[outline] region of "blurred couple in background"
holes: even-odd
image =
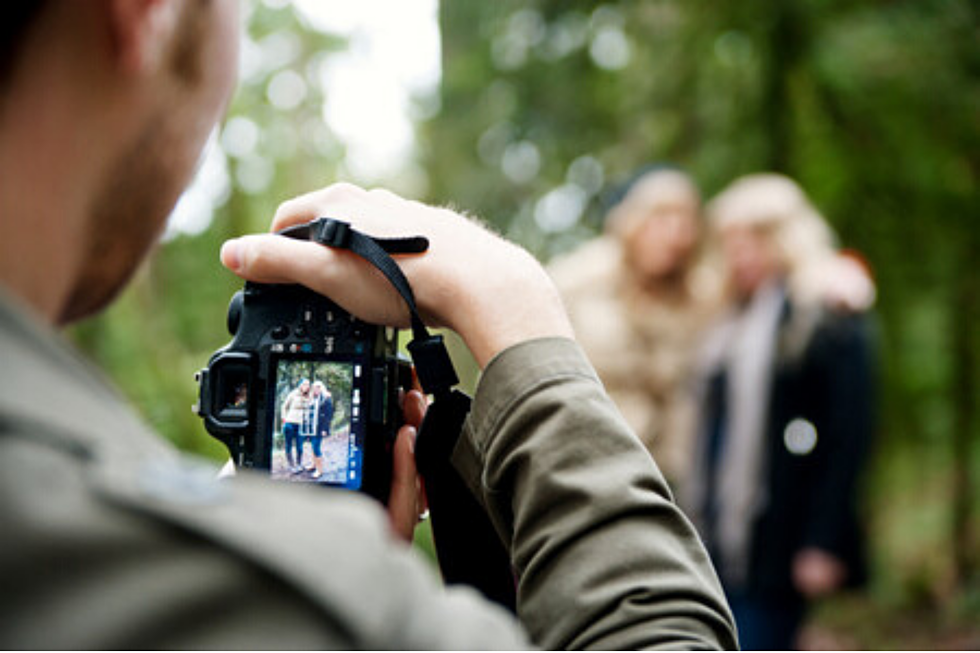
[[[855,255],[839,250],[831,228],[796,182],[779,174],[756,174],[737,179],[704,206],[696,183],[681,170],[662,166],[643,170],[607,214],[604,235],[554,262],[549,269],[564,299],[578,337],[623,415],[646,444],[703,538],[728,595],[745,649],[793,649],[808,601],[863,582],[865,571],[857,509],[857,485],[873,429],[873,353],[869,317],[876,291],[869,271]]]

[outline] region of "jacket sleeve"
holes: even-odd
[[[468,422],[454,454],[454,462],[488,512],[511,553],[518,580],[518,615],[536,644],[545,648],[589,648],[612,649],[665,648],[701,649],[737,647],[732,618],[708,556],[689,521],[675,505],[664,480],[648,453],[620,416],[576,343],[562,339],[544,339],[521,344],[502,353],[486,367]]]
[[[864,316],[849,316],[839,320],[825,333],[823,346],[818,349],[824,395],[823,419],[820,424],[819,441],[824,448],[820,462],[822,471],[815,480],[805,544],[825,550],[845,560],[851,559],[855,540],[857,483],[867,455],[873,431],[874,413],[873,351],[869,322]]]

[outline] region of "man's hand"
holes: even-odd
[[[424,396],[417,390],[413,390],[405,395],[402,408],[405,423],[398,432],[393,450],[393,469],[391,489],[387,508],[391,525],[395,533],[408,542],[412,541],[415,528],[422,514],[427,511],[427,502],[416,468],[414,452],[417,433],[426,412],[426,402]]]
[[[823,597],[838,589],[843,585],[847,572],[845,565],[836,556],[817,548],[810,547],[802,550],[793,558],[793,578],[795,587],[805,596],[810,599]]]
[[[338,184],[288,201],[279,207],[272,225],[273,232],[323,216],[348,221],[355,228],[373,236],[385,237],[422,235],[429,239],[430,249],[424,254],[396,258],[412,285],[423,318],[429,325],[450,327],[462,336],[482,369],[495,355],[510,346],[537,337],[574,335],[555,288],[538,262],[524,250],[489,232],[477,223],[454,212],[410,201],[384,190],[366,191],[350,184]],[[403,301],[380,272],[352,252],[335,250],[313,243],[269,235],[243,237],[225,243],[221,253],[222,263],[246,280],[269,283],[299,283],[334,300],[347,311],[368,322],[403,327],[408,325],[408,313]]]

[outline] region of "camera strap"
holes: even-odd
[[[410,284],[390,254],[419,254],[428,250],[428,240],[421,236],[402,238],[374,238],[352,228],[349,223],[330,218],[319,218],[309,223],[285,230],[281,234],[297,238],[305,238],[327,247],[351,251],[375,266],[387,279],[403,298],[409,310],[413,337],[408,347],[424,392],[438,398],[450,393],[459,380],[444,344],[442,336],[430,334],[419,315],[414,294]]]
[[[309,223],[284,230],[283,235],[312,241],[328,247],[351,251],[375,266],[401,295],[409,309],[413,339],[407,346],[423,391],[433,397],[417,437],[415,450],[416,462],[426,490],[437,557],[444,581],[448,584],[462,583],[476,587],[489,598],[516,612],[516,587],[509,554],[486,513],[452,464],[451,458],[470,410],[471,398],[455,388],[459,380],[441,335],[430,334],[420,317],[411,285],[391,254],[423,254],[428,248],[428,239],[420,236],[404,238],[375,238],[357,231],[344,221],[322,217]]]

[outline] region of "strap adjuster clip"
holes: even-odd
[[[352,230],[349,223],[331,218],[320,218],[317,223],[313,239],[318,243],[329,247],[336,248],[347,249],[350,243]]]

